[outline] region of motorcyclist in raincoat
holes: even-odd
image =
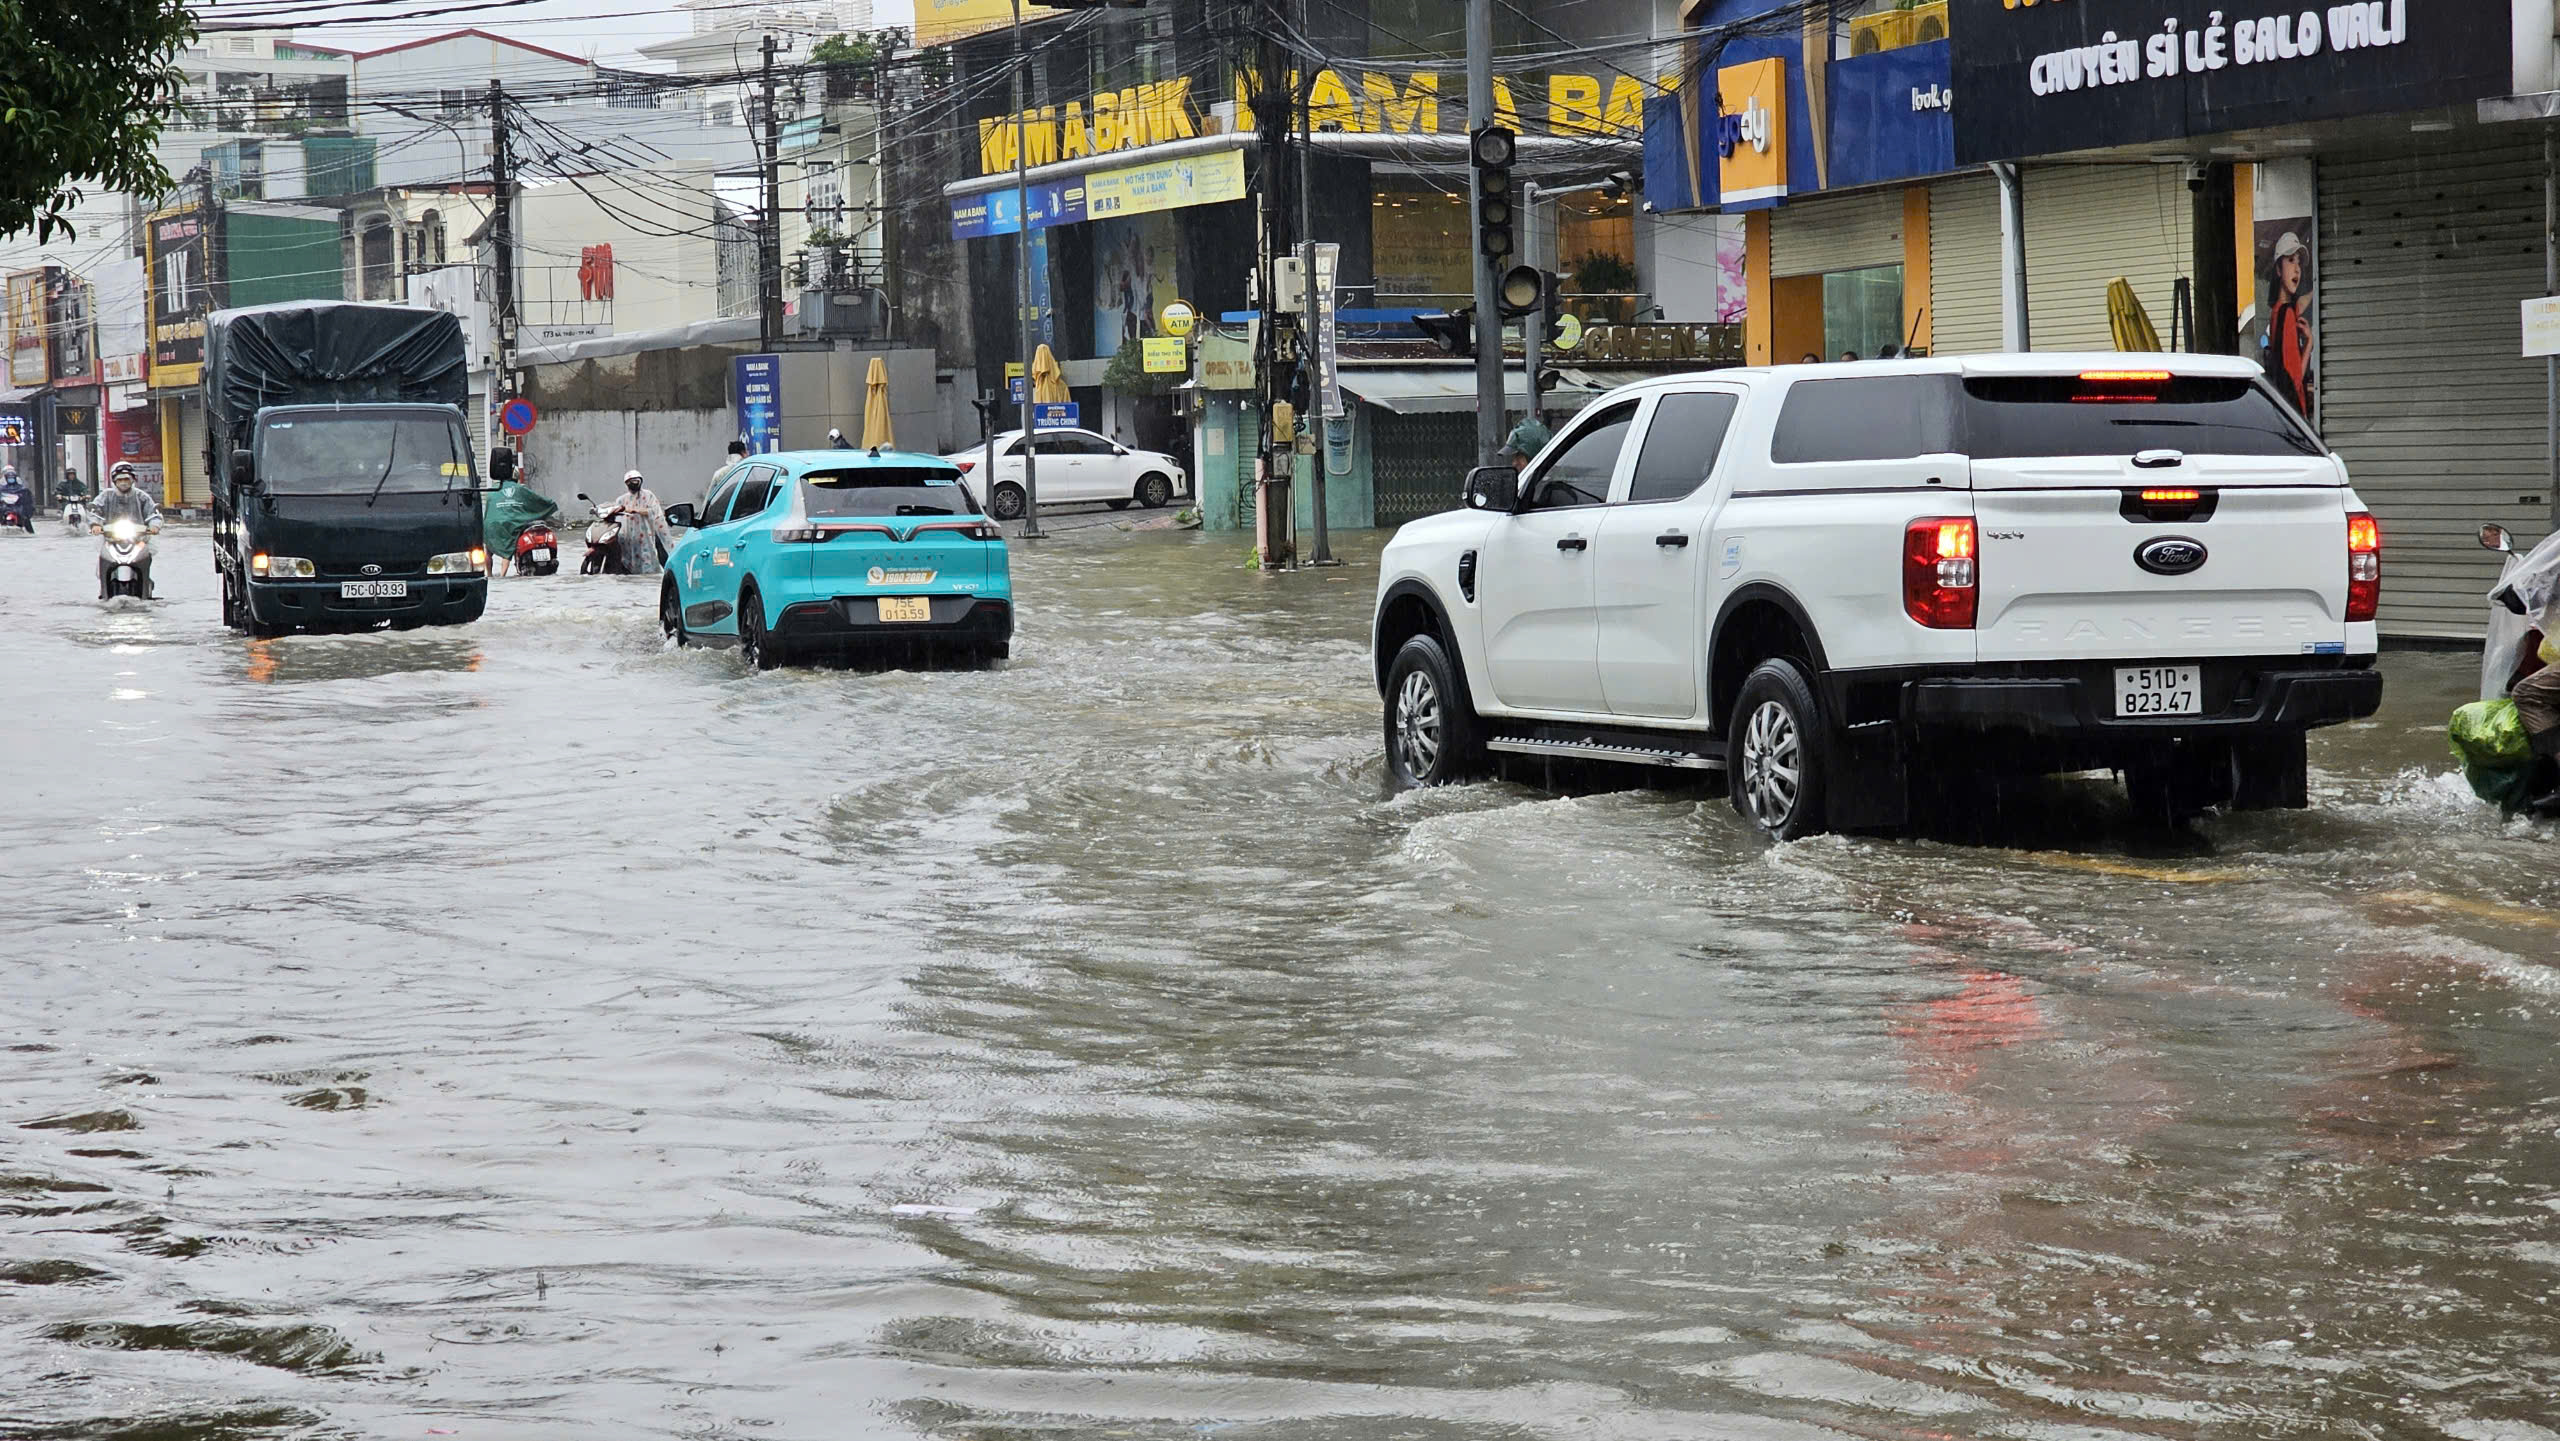
[[[549,521],[559,513],[558,504],[519,480],[516,456],[514,450],[502,447],[492,451],[488,472],[495,486],[484,499],[484,540],[494,568],[511,571],[518,539],[525,529],[537,522]]]
[[[2506,575],[2490,599],[2513,615],[2528,617],[2532,627],[2512,654],[2508,689],[2533,757],[2523,809],[2541,818],[2560,817],[2560,664],[2548,663],[2560,641],[2560,533],[2553,534],[2533,550]]]

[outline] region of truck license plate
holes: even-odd
[[[2153,666],[2116,669],[2117,714],[2120,718],[2201,715],[2200,666]]]
[[[882,622],[929,622],[931,618],[930,598],[920,596],[914,597],[883,596],[878,599],[879,615]]]
[[[345,599],[368,598],[405,598],[408,593],[407,581],[393,580],[389,581],[350,581],[341,583],[341,597]]]

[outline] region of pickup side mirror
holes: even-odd
[[[691,529],[697,526],[697,512],[694,503],[677,503],[665,507],[665,518],[671,527]]]
[[[2492,523],[2480,526],[2477,536],[2480,545],[2485,549],[2495,552],[2512,553],[2513,545],[2509,532],[2501,525]]]
[[[1518,509],[1519,475],[1509,465],[1479,466],[1468,473],[1465,491],[1465,504],[1471,509],[1512,514]]]
[[[252,452],[245,448],[234,448],[229,455],[229,481],[236,488],[244,488],[254,484],[254,465]]]

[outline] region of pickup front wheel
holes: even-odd
[[[1808,678],[1799,663],[1784,658],[1765,661],[1750,673],[1741,688],[1728,733],[1728,776],[1731,801],[1746,821],[1772,840],[1792,841],[1824,829],[1826,771],[1830,738]]]
[[[1385,747],[1389,774],[1399,789],[1430,787],[1470,778],[1481,766],[1484,755],[1480,724],[1451,658],[1435,635],[1412,636],[1397,652],[1388,672],[1384,712]]]

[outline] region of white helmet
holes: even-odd
[[[640,471],[635,469],[627,471],[624,479],[625,484],[644,481],[644,477]]]

